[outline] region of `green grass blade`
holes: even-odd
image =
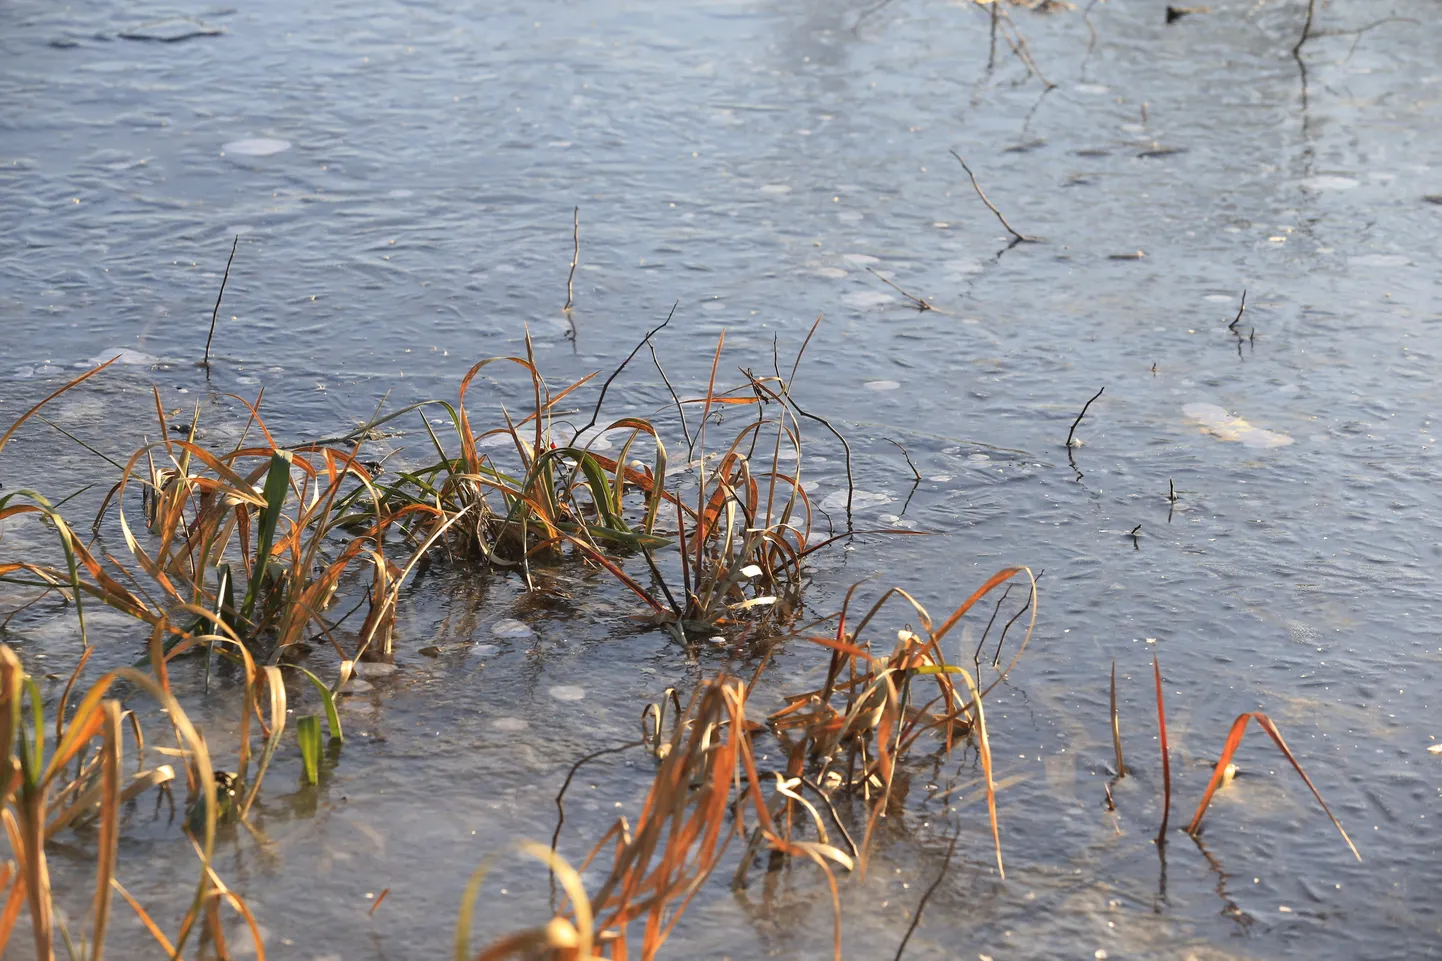
[[[341,745],[344,741],[341,724],[336,705],[334,693],[314,674],[305,668],[295,664],[282,664],[283,668],[298,671],[308,678],[322,698],[331,741]]]
[[[275,534],[287,494],[290,479],[291,457],[288,452],[276,451],[273,456],[263,491],[263,495],[266,505],[262,512],[255,558],[241,615],[246,620],[250,619],[259,593],[260,587],[266,576]]]
[[[297,719],[297,738],[301,752],[306,783],[313,785],[319,782],[319,763],[321,748],[320,719],[315,715],[309,715]]]

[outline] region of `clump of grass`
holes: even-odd
[[[627,436],[615,460],[589,449],[597,435],[571,429],[557,418],[556,406],[595,377],[593,373],[554,393],[537,369],[529,336],[524,357],[491,357],[474,365],[461,380],[457,404],[434,400],[406,407],[376,422],[383,423],[410,412],[441,407],[455,436],[449,450],[427,418],[421,420],[438,459],[424,466],[398,472],[398,480],[384,487],[379,509],[393,515],[416,512],[402,524],[415,540],[450,526],[445,545],[454,555],[475,557],[502,569],[518,569],[533,589],[532,560],[559,557],[570,547],[585,560],[606,568],[644,598],[646,593],[611,555],[666,544],[653,532],[664,494],[666,451],[649,420],[627,417],[609,424],[603,433],[618,432]],[[501,407],[501,425],[478,431],[467,408],[467,396],[477,375],[496,364],[519,367],[530,382],[534,403],[531,412],[518,419]],[[652,467],[639,469],[628,462],[633,447],[643,435],[655,441]],[[643,499],[638,516],[628,513],[628,500]]]
[[[742,887],[752,863],[764,851],[774,858],[803,858],[819,866],[831,892],[834,915],[834,955],[841,958],[841,913],[836,869],[863,870],[873,827],[886,813],[898,767],[926,733],[937,737],[948,752],[958,739],[975,738],[985,775],[990,823],[1001,871],[994,776],[983,703],[985,693],[1006,676],[1027,645],[1024,639],[1000,677],[984,690],[967,670],[948,663],[941,646],[946,635],[979,600],[1003,583],[1029,572],[1015,567],[996,574],[938,627],[916,601],[900,590],[888,591],[849,631],[845,609],[835,636],[810,638],[832,653],[825,687],[786,698],[789,705],[770,716],[766,727],[746,720],[746,701],[766,665],[747,684],[729,676],[702,682],[666,738],[660,737],[666,702],[649,707],[643,716],[643,738],[624,747],[647,746],[657,761],[656,774],[634,823],[622,817],[602,835],[580,865],[583,871],[599,859],[610,867],[592,895],[585,891],[578,874],[553,850],[530,844],[521,849],[549,865],[566,893],[566,902],[548,922],[500,938],[478,953],[470,951],[471,919],[482,881],[495,859],[485,861],[466,889],[457,926],[455,957],[485,959],[549,957],[557,959],[655,957],[694,898],[717,869],[731,841],[746,839],[732,882]],[[857,639],[891,598],[904,598],[925,633],[902,630],[890,656],[876,658]],[[864,840],[858,846],[832,803],[838,791],[862,799],[869,809]],[[785,770],[761,771],[755,739],[769,731],[779,742]],[[936,685],[936,696],[917,707],[913,681],[920,678]],[[1035,618],[1035,581],[1027,603]]]
[[[716,382],[725,336],[718,343],[704,397],[674,400],[687,445],[687,462],[678,470],[669,470],[668,449],[654,420],[640,417],[600,420],[606,390],[631,358],[605,380],[589,421],[578,428],[566,421],[557,406],[593,380],[595,373],[554,391],[538,370],[529,337],[525,356],[490,358],[475,365],[462,380],[457,403],[425,402],[390,414],[378,424],[418,409],[437,459],[421,467],[400,471],[398,481],[382,487],[382,508],[393,517],[411,508],[427,508],[402,524],[415,540],[451,523],[445,545],[454,555],[476,557],[495,567],[519,570],[533,589],[532,562],[570,554],[610,572],[648,606],[652,622],[683,638],[775,630],[791,622],[799,609],[805,557],[829,543],[811,541],[811,505],[800,483],[803,412],[791,397],[790,380],[779,373],[759,377],[747,371],[740,386],[720,390]],[[501,407],[498,426],[478,431],[466,404],[475,377],[497,363],[518,368],[530,382],[531,408],[520,417]],[[742,408],[755,410],[716,452],[707,452],[707,436],[722,413]],[[446,445],[423,413],[434,406],[443,410],[454,440]],[[611,457],[594,448],[600,436],[619,440],[620,451]],[[687,425],[687,408],[700,408],[700,423],[694,436]],[[633,558],[645,562],[645,573],[633,573]],[[648,449],[649,463],[635,456]]]
[[[746,835],[748,820],[775,851],[813,860],[829,878],[834,902],[838,892],[830,864],[852,868],[852,856],[825,841],[801,841],[787,838],[766,803],[763,789],[771,781],[759,775],[752,738],[755,727],[744,715],[748,686],[736,678],[722,677],[703,682],[691,699],[659,757],[656,774],[633,826],[623,816],[600,838],[580,866],[583,871],[600,858],[610,866],[594,894],[588,896],[575,870],[551,850],[537,845],[522,845],[522,850],[549,864],[565,890],[566,902],[549,922],[499,939],[474,957],[484,960],[517,957],[591,958],[594,949],[618,960],[637,950],[642,958],[654,958],[733,840]],[[482,881],[493,862],[488,859],[474,875],[463,896],[456,934],[455,958],[469,959],[471,919]],[[837,956],[840,950],[839,902],[837,907]],[[791,790],[783,781],[777,789]]]
[[[1007,568],[992,576],[938,626],[925,609],[907,593],[896,587],[886,593],[849,629],[847,607],[843,607],[835,636],[807,639],[832,651],[824,686],[787,697],[788,706],[771,715],[770,722],[794,756],[806,757],[813,784],[830,783],[864,799],[870,810],[860,853],[863,865],[872,832],[887,810],[897,765],[925,734],[941,737],[943,749],[949,753],[958,738],[974,737],[983,769],[990,824],[999,876],[1005,877],[995,799],[996,785],[984,708],[984,696],[1008,675],[1028,646],[1036,618],[1036,583],[1028,568]],[[947,635],[979,601],[1001,585],[1022,575],[1031,583],[1026,603],[1017,616],[1030,611],[1028,627],[1010,662],[984,690],[978,676],[947,660],[941,644]],[[883,607],[893,599],[902,599],[919,621],[920,631],[901,629],[889,656],[878,657],[859,641]],[[918,679],[934,684],[934,693],[927,698],[913,686]]]
[[[170,440],[156,393],[162,441],[142,447],[129,458],[92,524],[96,532],[113,511],[129,560],[94,552],[44,496],[25,489],[0,498],[0,519],[35,513],[57,533],[65,562],[63,567],[25,559],[0,564],[0,578],[56,594],[75,604],[85,644],[84,603],[89,597],[166,633],[162,649],[170,656],[187,637],[209,636],[217,630],[239,641],[256,659],[281,659],[308,642],[325,640],[342,660],[340,686],[355,660],[388,658],[400,584],[434,540],[415,544],[404,569],[389,558],[388,531],[392,525],[435,510],[419,503],[389,511],[369,472],[357,459],[357,450],[315,444],[284,450],[271,436],[255,404],[243,401],[251,413],[246,432],[231,450],[216,454],[197,444],[198,412],[184,440]],[[363,625],[343,642],[339,627],[350,614],[334,621],[325,615],[346,580],[363,580],[366,573],[370,584],[360,605],[369,607]],[[131,520],[137,486],[143,526]],[[441,532],[464,515],[459,513],[437,525]],[[252,429],[260,436],[247,444]]]
[[[24,560],[0,568],[0,574],[76,602],[84,632],[83,600],[96,599],[149,625],[182,623],[169,613],[185,606],[207,610],[263,661],[289,655],[296,646],[324,639],[345,662],[390,656],[397,594],[407,574],[432,546],[520,573],[533,590],[532,563],[572,555],[613,575],[647,605],[652,621],[681,638],[778,632],[800,611],[805,558],[835,540],[812,541],[812,508],[801,483],[803,418],[832,426],[798,406],[790,392],[805,343],[786,377],[774,357],[772,375],[745,372],[738,387],[717,388],[724,336],[718,342],[704,397],[685,400],[672,393],[687,445],[687,462],[669,472],[667,447],[654,421],[641,416],[599,421],[606,391],[625,363],[603,383],[589,422],[577,430],[559,411],[595,374],[553,391],[537,368],[529,336],[524,356],[486,358],[462,377],[456,402],[426,401],[388,414],[335,441],[284,449],[273,439],[254,401],[244,436],[228,451],[215,454],[197,443],[199,408],[184,439],[171,440],[156,392],[161,440],[133,452],[102,506],[94,527],[113,513],[129,556],[128,563],[91,552],[48,500],[27,490],[0,501],[0,517],[37,512],[60,534],[65,567]],[[417,411],[437,459],[381,483],[357,455],[378,426]],[[502,366],[519,368],[530,386],[531,410],[518,418],[502,405],[493,427],[477,427],[466,403],[479,374]],[[365,621],[348,645],[326,613],[344,587],[367,579]],[[723,413],[753,410],[714,452],[706,445]],[[602,435],[620,441],[614,458],[594,448]],[[403,567],[390,558],[396,540],[410,552]],[[687,423],[687,408],[699,408],[700,422],[693,437]],[[144,526],[132,520],[137,487]],[[436,424],[448,424],[453,440],[444,444]],[[187,631],[181,627],[167,641],[167,650]],[[438,408],[447,415],[435,423],[426,414]],[[189,633],[206,630],[198,620],[188,624]]]
[[[216,945],[224,945],[218,907],[225,902],[244,918],[259,946],[258,930],[248,908],[211,870],[217,813],[214,774],[206,744],[173,697],[154,677],[125,667],[107,672],[84,691],[73,713],[66,717],[70,685],[54,712],[55,745],[47,751],[46,712],[39,690],[8,645],[0,645],[0,741],[5,751],[0,787],[0,814],[9,848],[9,859],[0,864],[0,953],[4,952],[23,909],[29,914],[37,960],[53,961],[58,936],[71,955],[100,961],[109,931],[114,894],[120,893],[167,956],[178,957],[199,925]],[[142,754],[145,748],[138,719],[107,694],[122,681],[149,693],[165,711],[182,749],[171,752],[182,758],[191,796],[198,799],[197,831],[191,836],[201,864],[196,889],[173,941],[127,891],[117,876],[122,805],[149,790],[168,789],[176,774],[169,764],[127,772],[124,758],[127,723]],[[87,926],[83,931],[70,931],[57,912],[47,862],[47,844],[63,831],[90,822],[97,834],[96,877]],[[82,656],[76,676],[85,665]]]

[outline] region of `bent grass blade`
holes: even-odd
[[[1301,777],[1338,831],[1358,862],[1362,859],[1356,847],[1315,786],[1286,744],[1278,728],[1268,716],[1259,712],[1247,712],[1238,716],[1232,726],[1206,792],[1187,830],[1188,834],[1196,835],[1200,828],[1202,820],[1215,792],[1224,780],[1227,768],[1241,743],[1249,722],[1253,720],[1265,731],[1297,773]]]

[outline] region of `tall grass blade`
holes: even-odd
[[[97,883],[92,910],[92,928],[90,961],[101,961],[111,905],[111,882],[114,877],[118,853],[119,817],[123,735],[120,703],[114,699],[102,703],[103,725],[101,814],[99,824],[97,868]]]
[[[1164,796],[1164,807],[1162,820],[1156,840],[1157,845],[1164,845],[1169,819],[1171,796],[1171,785],[1169,751],[1165,717],[1163,689],[1158,656],[1154,651],[1154,673],[1156,690],[1158,726],[1162,757]]]
[[[344,740],[341,723],[335,700],[335,693],[328,687],[314,674],[302,666],[288,664],[281,666],[301,673],[309,680],[322,699],[331,741],[337,744],[342,744]]]
[[[292,458],[288,452],[276,451],[273,455],[262,494],[265,504],[261,514],[255,557],[240,617],[246,621],[250,620],[262,585],[267,578],[269,561],[276,531],[288,490]]]
[[[28,410],[15,421],[11,425],[0,438],[0,451],[2,451],[13,435],[30,417],[34,415],[52,400],[108,367],[119,359],[119,355],[108,361],[95,367],[73,379],[47,396]]]
[[[255,776],[239,812],[241,819],[245,819],[261,787],[266,771],[278,744],[286,723],[286,694],[282,676],[279,667],[267,665],[260,668],[259,675],[264,680],[270,703],[269,720],[269,734],[265,743]]]
[[[1110,698],[1110,715],[1116,765],[1117,778],[1125,777],[1127,773],[1126,767],[1124,763],[1119,724],[1116,689],[1116,666],[1115,659],[1113,659],[1111,669]]]

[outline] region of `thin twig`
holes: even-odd
[[[1244,289],[1241,300],[1240,308],[1232,322],[1228,325],[1228,329],[1234,331],[1245,313],[1246,305],[1247,291]]]
[[[857,19],[852,28],[852,34],[859,37],[859,30],[863,22],[866,18],[879,11],[890,4],[893,0],[878,0],[878,2],[864,10],[859,14]]]
[[[1024,615],[1030,610],[1036,598],[1035,580],[1040,580],[1041,574],[1038,574],[1031,587],[1026,604],[1004,625],[993,657],[993,668],[998,668],[1001,653],[1007,634],[1012,626]]]
[[[124,473],[126,468],[115,460],[106,455],[59,425],[52,422],[42,416],[37,415],[36,419],[72,440],[91,453],[104,460]]]
[[[203,359],[203,364],[208,370],[210,365],[209,361],[211,345],[224,292],[235,253],[238,246],[239,235],[237,234],[234,239],[232,249],[229,256],[214,308]]]
[[[909,456],[909,453],[905,447],[899,443],[889,438],[885,438],[887,442],[898,448],[902,452],[905,459],[914,476],[915,482],[919,483],[922,478],[914,464]]]
[[[924,893],[919,901],[908,928],[897,950],[894,961],[900,961],[911,937],[918,925],[926,904],[945,878],[956,846],[958,834],[952,837],[940,872],[937,877]]]
[[[1012,227],[998,208],[987,198],[978,181],[976,176],[964,159],[955,151],[951,149],[950,153],[957,159],[969,176],[975,191],[987,208],[993,212],[1003,226],[1015,239],[1018,243],[1025,242],[1039,242],[1038,238],[1030,237],[1022,234]]]
[[[884,283],[891,287],[912,303],[919,313],[937,309],[925,300],[908,292],[868,265],[864,268],[874,275]]]
[[[997,35],[999,15],[999,4],[994,0],[990,5],[990,35],[989,54],[987,68],[988,74],[995,69]]]
[[[820,787],[813,781],[803,775],[799,778],[809,788],[824,802],[832,818],[833,822],[846,841],[851,853],[854,858],[859,856],[859,851],[844,823],[840,818],[830,797],[822,791]]]
[[[812,414],[802,408],[791,395],[788,388],[785,397],[799,415],[822,424],[829,432],[839,440],[843,447],[845,459],[848,488],[846,507],[848,532],[854,531],[852,511],[855,489],[852,467],[852,454],[850,446],[845,437],[825,418],[819,415]]]
[[[1065,446],[1070,450],[1073,446],[1073,442],[1074,432],[1081,422],[1091,404],[1103,394],[1105,388],[1104,386],[1088,400],[1071,426]]]
[[[591,761],[607,755],[619,753],[644,744],[645,740],[637,740],[617,746],[601,749],[591,753],[577,760],[570,768],[563,784],[555,799],[555,803],[558,810],[558,822],[553,835],[551,846],[552,852],[557,849],[560,834],[565,821],[563,799],[574,777],[581,767]]]
[[[677,408],[685,438],[689,449],[694,447],[684,413],[684,406],[671,383],[659,360],[653,343],[649,343],[649,347],[653,362],[669,391]]]
[[[579,206],[573,208],[573,257],[570,267],[567,285],[567,299],[563,310],[568,312],[572,309],[574,302],[573,282],[579,258]]]
[[[590,420],[586,425],[576,432],[574,436],[578,438],[597,423],[600,411],[607,391],[610,385],[626,367],[643,346],[647,345],[655,334],[668,325],[674,314],[679,302],[673,305],[665,320],[647,333],[628,356],[604,382]]]
[[[1316,0],[1308,0],[1308,4],[1303,29],[1301,35],[1291,51],[1294,58],[1300,59],[1300,51],[1309,38],[1315,14]]]
[[[998,598],[992,614],[978,644],[973,659],[979,674],[981,656],[987,639],[999,613],[1000,608],[1012,589],[1013,584],[1008,584],[1002,595]]]

